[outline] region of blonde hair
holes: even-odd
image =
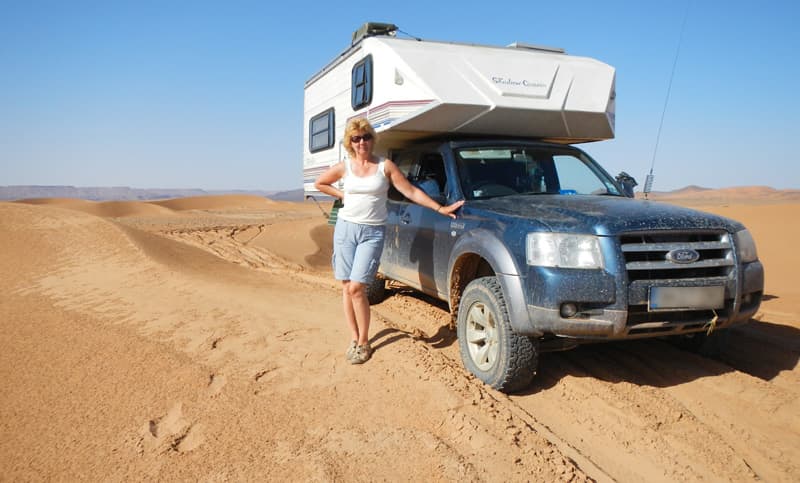
[[[373,139],[373,147],[377,141],[377,133],[366,118],[360,117],[352,119],[347,123],[344,134],[344,146],[351,158],[355,157],[355,152],[349,138],[359,132],[367,133],[371,135]]]

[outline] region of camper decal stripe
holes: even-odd
[[[316,180],[318,176],[328,169],[330,166],[326,164],[325,165],[306,168],[303,169],[303,182],[307,184],[309,183],[313,184]]]
[[[408,100],[404,101],[390,101],[375,107],[357,113],[349,118],[348,121],[353,118],[366,116],[376,130],[380,128],[384,129],[389,127],[393,123],[399,119],[405,117],[414,112],[434,102],[434,100]]]

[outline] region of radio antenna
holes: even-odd
[[[677,46],[672,66],[666,95],[662,111],[658,129],[649,173],[646,178],[643,192],[646,200],[651,191],[654,179],[654,167],[662,129],[666,111],[669,100],[675,71],[682,43],[683,36],[691,2],[691,0],[687,0],[686,7],[682,23]]]

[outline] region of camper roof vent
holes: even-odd
[[[396,25],[388,23],[366,22],[354,32],[352,38],[352,44],[355,44],[364,38],[374,36],[395,36],[398,29]]]
[[[563,48],[544,46],[524,43],[522,42],[514,42],[506,47],[513,48],[524,49],[544,51],[548,52],[565,54],[565,50]]]

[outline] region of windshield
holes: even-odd
[[[461,186],[466,199],[481,199],[522,194],[599,195],[621,195],[613,180],[592,160],[582,152],[568,148],[525,146],[492,146],[476,148],[463,148],[457,151],[457,160]]]

